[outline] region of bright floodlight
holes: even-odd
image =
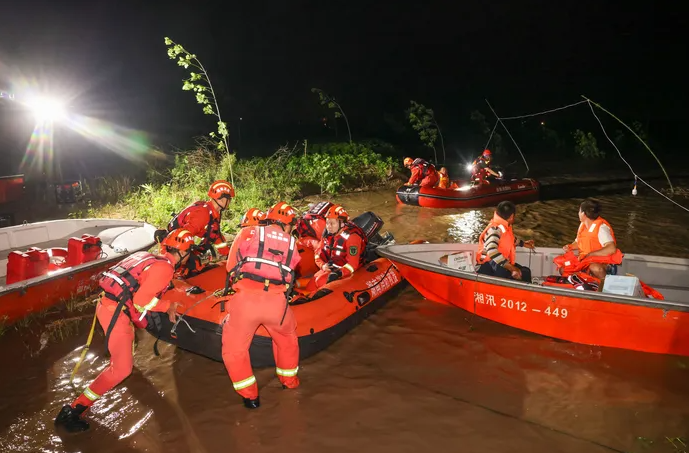
[[[466,171],[471,172],[473,171],[473,165],[471,164],[467,164],[465,168],[466,168]]]
[[[35,116],[37,121],[51,121],[58,120],[64,117],[66,113],[63,104],[58,100],[50,98],[37,98],[28,104]]]

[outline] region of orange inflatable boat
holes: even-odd
[[[289,303],[297,320],[297,331],[300,347],[300,358],[304,359],[326,348],[382,306],[402,289],[403,278],[389,260],[375,255],[375,259],[362,266],[349,278],[332,282],[312,294],[295,293]],[[183,314],[176,324],[171,323],[165,313],[149,313],[147,330],[158,339],[176,345],[180,348],[202,355],[217,361],[222,361],[221,350],[222,325],[227,315],[227,304],[232,304],[232,297],[241,297],[241,292],[228,296],[215,296],[214,292],[224,289],[226,279],[225,260],[209,267],[198,275],[182,280],[177,278],[173,282],[174,288],[166,292],[164,299],[181,303],[178,312]],[[250,350],[252,365],[259,367],[274,366],[271,338],[262,325],[256,332]],[[391,241],[391,236],[384,240],[376,231],[372,232],[370,244],[374,248],[378,243]]]

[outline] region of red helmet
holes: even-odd
[[[244,228],[245,227],[262,225],[265,224],[266,217],[266,213],[265,213],[257,208],[250,208],[245,214],[241,220],[240,227]]]
[[[405,157],[403,163],[406,168],[407,165],[411,165],[413,163],[413,159],[409,157]]]
[[[162,251],[171,251],[168,249],[173,249],[182,252],[188,251],[194,244],[194,237],[188,230],[182,229],[175,229],[168,234],[161,242],[161,247]]]
[[[345,221],[349,220],[349,216],[346,210],[340,205],[335,204],[329,208],[324,217],[327,219],[337,219]]]
[[[208,192],[208,196],[213,199],[217,200],[223,197],[229,197],[230,199],[235,197],[235,191],[233,187],[229,182],[222,180],[218,180],[213,183],[210,187]]]
[[[483,152],[482,156],[485,157],[489,158],[492,157],[492,154],[490,150],[489,149],[485,149]]]
[[[285,225],[292,225],[296,223],[296,215],[294,209],[288,204],[284,202],[278,202],[272,207],[268,211],[266,217],[266,221],[272,222]]]

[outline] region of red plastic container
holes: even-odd
[[[102,242],[98,237],[87,234],[85,234],[80,238],[73,237],[69,239],[68,243],[67,266],[71,267],[98,259],[102,253]]]
[[[36,277],[44,275],[48,272],[50,260],[49,254],[45,251],[35,247],[33,247],[25,252],[15,251],[11,252],[8,257],[7,272],[6,282],[8,285]]]

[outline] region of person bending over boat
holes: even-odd
[[[250,361],[249,349],[256,330],[260,325],[264,326],[272,338],[277,375],[284,388],[295,388],[299,386],[298,370],[299,346],[296,331],[296,319],[288,303],[288,298],[292,291],[295,277],[294,270],[300,259],[295,238],[291,235],[296,219],[295,210],[285,202],[278,202],[267,212],[266,226],[253,226],[242,230],[233,242],[227,261],[227,270],[233,281],[232,287],[236,292],[229,302],[229,313],[222,332],[222,357],[235,390],[243,399],[245,407],[252,409],[260,407],[258,387]]]
[[[110,363],[71,405],[65,405],[55,419],[55,425],[70,432],[77,432],[89,429],[89,423],[79,417],[101,396],[119,384],[130,375],[133,367],[133,344],[135,336],[134,326],[144,329],[147,324],[146,311],[167,312],[171,322],[175,322],[177,302],[159,301],[163,294],[167,291],[175,270],[187,260],[190,255],[194,239],[193,235],[185,230],[178,229],[172,231],[161,243],[161,255],[156,255],[146,252],[137,252],[121,261],[103,274],[98,283],[102,291],[96,310],[96,316],[105,333],[105,349],[110,355]]]
[[[502,178],[501,174],[495,171],[490,167],[492,159],[492,155],[491,150],[485,149],[482,154],[482,155],[475,159],[471,165],[471,178],[475,183],[482,184],[490,184],[490,178]]]
[[[404,164],[405,168],[409,168],[411,171],[411,177],[405,185],[418,185],[421,187],[434,187],[438,183],[439,177],[438,173],[434,166],[421,158],[413,159],[407,156],[404,160]]]
[[[189,276],[202,270],[204,266],[201,260],[201,256],[210,251],[214,258],[217,253],[224,256],[228,254],[229,250],[221,230],[222,213],[228,207],[235,195],[235,190],[229,182],[222,180],[218,180],[211,185],[208,192],[210,201],[198,201],[188,206],[173,218],[168,225],[166,230],[157,230],[155,239],[161,239],[170,231],[181,228],[189,231],[196,237],[201,238],[199,246],[190,257],[186,264],[181,270],[181,276]]]
[[[514,235],[512,228],[516,213],[516,207],[512,201],[502,201],[496,208],[492,220],[480,235],[477,255],[478,273],[493,276],[531,282],[531,270],[527,267],[519,265],[516,261],[516,246],[526,247],[530,249],[534,248],[534,240],[523,241]]]
[[[591,199],[586,199],[580,204],[579,215],[580,224],[575,241],[563,247],[564,253],[578,251],[578,258],[574,264],[576,271],[584,271],[588,268],[588,273],[601,280],[601,284],[607,274],[616,273],[616,266],[622,263],[623,253],[616,247],[616,240],[612,228],[608,222],[600,216],[602,208],[599,202]],[[559,269],[561,273],[569,271],[565,265]]]
[[[349,277],[361,266],[363,259],[363,253],[367,244],[366,234],[355,224],[349,221],[349,215],[341,205],[333,205],[326,214],[326,231],[321,241],[315,257],[316,264],[320,270],[314,276],[306,290],[312,290],[320,288],[333,281]]]

